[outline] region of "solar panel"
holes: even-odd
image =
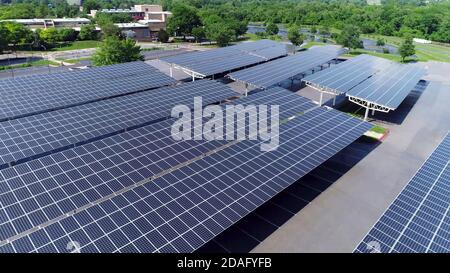
[[[302,79],[305,83],[324,88],[334,90],[339,93],[345,93],[349,90],[381,70],[387,68],[393,64],[392,62],[379,58],[363,54],[358,56],[332,67],[322,71],[309,75]]]
[[[74,148],[34,160],[0,171],[0,202],[2,206],[0,210],[0,252],[5,251],[10,247],[9,241],[13,241],[15,251],[22,252],[28,251],[23,245],[23,240],[28,240],[27,234],[32,237],[36,235],[34,228],[39,225],[45,226],[60,220],[65,223],[66,216],[75,213],[75,218],[85,214],[87,207],[96,203],[111,204],[103,201],[124,191],[136,187],[140,183],[145,183],[154,176],[202,155],[227,143],[226,141],[174,141],[171,136],[171,126],[174,120],[168,120],[136,129]],[[274,99],[280,101],[296,101],[292,106],[297,113],[305,111],[315,105],[310,101],[285,90],[284,94],[275,98],[274,92],[262,92],[234,102],[236,103],[269,103]],[[286,114],[293,111],[288,107],[280,107],[280,117],[287,118]],[[36,241],[33,246],[40,245]],[[51,246],[45,250],[51,251]],[[252,102],[252,96],[256,99]]]
[[[201,95],[203,105],[219,102],[238,95],[227,86],[215,81],[203,80],[188,83],[173,87],[168,87],[124,96],[45,113],[4,122],[0,122],[0,169],[4,168],[14,162],[20,162],[33,159],[51,152],[69,148],[118,133],[128,129],[149,124],[164,118],[170,117],[172,108],[177,105],[182,104],[193,108],[193,98]]]
[[[286,46],[282,45],[277,45],[279,46],[274,46],[258,50],[253,51],[248,54],[251,54],[260,57],[265,58],[263,59],[270,60],[281,56],[285,56],[286,54]]]
[[[380,105],[385,106],[391,109],[396,109],[425,74],[425,70],[416,66],[408,65],[393,65],[392,67],[377,73],[362,83],[347,91],[347,96],[350,96]]]
[[[208,76],[225,72],[250,65],[260,63],[278,57],[287,55],[287,50],[285,45],[274,41],[266,40],[261,40],[256,42],[242,43],[237,45],[198,52],[189,53],[172,56],[160,59],[168,63],[177,65],[195,72],[204,76]]]
[[[58,81],[54,81],[45,77],[40,78],[36,77],[30,82],[26,78],[14,79],[17,81],[14,87],[9,86],[2,96],[0,103],[0,121],[7,120],[67,107],[121,95],[173,84],[175,80],[164,74],[155,70],[151,69],[142,74],[132,74],[125,77],[106,78],[102,78],[95,80],[84,80],[81,78],[74,82],[62,83]],[[16,92],[10,91],[15,88]]]
[[[265,61],[265,60],[259,57],[252,55],[243,54],[237,55],[230,56],[217,62],[202,63],[189,65],[189,68],[197,72],[201,73],[205,75],[212,75],[224,72],[225,71],[229,71],[246,65],[259,63]]]
[[[40,89],[58,88],[68,85],[77,84],[81,81],[95,81],[101,79],[114,79],[136,75],[148,74],[148,73],[157,71],[157,69],[143,62],[131,62],[127,63],[112,65],[80,70],[66,71],[58,73],[26,76],[18,78],[9,78],[0,80],[0,94],[4,95],[11,92],[35,92],[38,85]]]
[[[446,253],[450,252],[450,137],[449,132],[442,142],[425,162],[374,226],[365,237],[355,250],[355,252],[387,252]]]
[[[3,252],[67,252],[67,243],[73,241],[80,243],[80,252],[192,252],[289,185],[357,138],[372,126],[337,111],[318,108],[281,126],[281,146],[275,152],[260,152],[259,143],[245,141],[227,148],[150,182],[140,185],[106,201],[43,228],[39,232],[34,232],[1,247]]]
[[[325,46],[321,47],[318,47],[286,57],[232,73],[228,76],[233,80],[243,82],[261,88],[266,88],[280,83],[293,77],[306,72],[335,58],[342,53],[341,48],[334,46]]]

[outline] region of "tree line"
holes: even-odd
[[[275,24],[298,25],[316,25],[339,29],[343,29],[347,25],[353,25],[358,26],[360,32],[403,37],[412,36],[442,42],[450,42],[450,1],[400,0],[382,0],[382,5],[367,5],[366,0],[230,0],[99,0],[87,0],[83,2],[83,11],[79,11],[78,7],[68,5],[65,0],[12,0],[13,5],[0,5],[0,19],[86,16],[91,9],[116,8],[128,8],[135,4],[150,3],[157,3],[162,5],[164,9],[173,11],[180,10],[180,6],[188,7],[197,14],[192,20],[193,26],[188,28],[189,32],[195,29],[194,33],[182,33],[201,37],[212,36],[225,40],[231,37],[239,35],[242,31],[244,22],[271,22]],[[133,19],[117,16],[116,22],[128,21]],[[218,30],[219,34],[213,35]]]

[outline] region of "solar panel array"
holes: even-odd
[[[157,70],[156,68],[143,62],[140,61],[136,62],[132,62],[91,68],[87,69],[67,71],[57,73],[40,75],[31,75],[18,78],[9,78],[1,80],[0,93],[4,94],[12,92],[15,93],[24,91],[29,92],[34,92],[37,84],[42,88],[53,88],[56,84],[60,85],[59,87],[72,84],[77,83],[82,79],[84,81],[95,81],[101,79],[112,79],[125,77],[133,75],[137,75],[146,74]]]
[[[117,65],[91,69],[79,72],[75,71],[51,74],[43,76],[39,75],[5,80],[0,81],[2,99],[0,102],[0,121],[22,117],[71,106],[77,105],[102,99],[126,94],[168,85],[175,83],[175,80],[164,74],[158,71],[154,68],[141,62],[134,62],[129,64]]]
[[[396,109],[416,85],[425,74],[425,70],[419,67],[407,65],[393,65],[392,67],[377,73],[365,81],[351,89],[345,93],[349,96],[355,97],[363,100],[385,106],[392,109]]]
[[[282,125],[280,136],[280,147],[274,152],[261,152],[258,142],[246,141],[238,143],[147,183],[143,183],[109,199],[28,234],[2,246],[0,251],[9,252],[67,252],[67,242],[79,242],[81,252],[189,252],[196,249],[282,190],[354,140],[372,126],[338,111],[317,108]]]
[[[421,68],[411,65],[402,65],[383,59],[363,54],[330,68],[305,77],[302,81],[308,84],[327,90],[332,90],[339,94],[344,93],[348,96],[385,107],[391,110],[396,109],[425,74],[425,70]]]
[[[287,50],[285,45],[271,40],[261,40],[256,42],[242,43],[237,45],[221,48],[197,52],[183,54],[162,58],[160,59],[166,62],[172,64],[188,69],[204,76],[208,76],[229,71],[246,66],[263,62],[278,57],[287,55]]]
[[[129,129],[148,124],[170,116],[172,107],[182,104],[193,108],[193,98],[201,95],[203,105],[219,102],[236,95],[229,87],[215,81],[204,80],[184,84],[174,87],[167,87],[91,103],[17,119],[0,123],[0,169],[7,167],[12,163],[32,159],[61,149],[68,148]]]
[[[316,86],[334,90],[340,93],[345,93],[382,69],[385,69],[390,66],[390,62],[384,59],[378,58],[368,55],[363,54],[358,56],[325,70],[319,71],[313,74],[309,75],[301,80],[305,82]]]
[[[426,161],[363,240],[354,252],[393,252],[408,253],[412,252],[421,253],[450,253],[450,132]]]
[[[129,197],[129,190],[137,187],[139,182],[148,182],[148,179],[181,163],[191,160],[225,144],[227,141],[176,141],[172,139],[171,132],[172,119],[132,130],[110,137],[14,166],[0,171],[2,181],[0,185],[0,202],[2,206],[0,212],[0,252],[28,252],[37,249],[44,252],[63,251],[67,245],[60,245],[68,237],[61,238],[60,225],[71,225],[71,228],[77,228],[72,219],[84,218],[93,211],[102,210],[104,205],[110,206],[112,196]],[[280,109],[280,118],[284,119],[294,113],[300,113],[315,106],[311,101],[284,90],[278,89],[276,96],[274,92],[262,92],[234,102],[243,103],[267,104],[273,101],[290,105]],[[124,215],[114,214],[108,221],[125,221]],[[79,241],[84,244],[87,237],[82,237]],[[101,219],[97,219],[99,223],[107,223]],[[90,230],[98,232],[97,226]],[[48,240],[56,241],[48,245]],[[165,194],[159,198],[168,198]],[[69,232],[68,228],[63,232]]]
[[[266,88],[280,83],[291,78],[315,68],[334,59],[342,53],[342,48],[335,46],[321,46],[323,47],[318,47],[286,57],[265,63],[229,74],[229,77],[234,80],[242,82],[261,88]]]

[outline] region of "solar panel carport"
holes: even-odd
[[[220,102],[237,95],[239,95],[226,85],[212,80],[202,80],[169,87],[165,87],[81,105],[12,120],[0,122],[0,170],[10,165],[44,156],[52,152],[71,148],[132,129],[153,123],[170,117],[172,108],[178,105],[186,105],[193,109],[194,97],[201,96],[203,105]]]
[[[133,62],[122,64],[108,66],[77,71],[71,71],[46,75],[36,75],[10,79],[0,80],[0,94],[2,98],[0,101],[0,121],[5,120],[9,120],[54,110],[61,109],[83,104],[165,86],[175,84],[176,80],[164,74],[153,67],[142,62]]]
[[[365,119],[367,119],[369,109],[376,111],[388,112],[397,108],[425,74],[425,70],[418,67],[407,65],[393,65],[392,68],[389,68],[374,75],[365,81],[346,92],[346,96],[353,102],[366,108]]]
[[[174,68],[180,69],[192,77],[192,81],[196,78],[203,78],[245,67],[251,65],[264,62],[279,57],[287,55],[287,49],[285,44],[269,40],[260,40],[260,41],[244,43],[227,47],[208,50],[183,54],[162,58],[160,59],[170,65],[170,71],[171,75]]]
[[[338,56],[343,53],[343,49],[337,46],[323,46],[317,47],[301,52],[291,56],[285,57],[242,70],[227,75],[232,79],[245,84],[254,86],[258,88],[267,88],[289,79],[293,80],[295,76],[306,72],[324,64],[334,59]]]
[[[82,252],[191,252],[237,221],[364,133],[372,125],[334,110],[315,106],[313,102],[280,88],[254,94],[231,103],[270,104],[274,101],[280,105],[280,119],[287,119],[296,113],[300,115],[282,124],[280,130],[280,147],[276,151],[268,152],[260,151],[260,141],[175,141],[171,136],[172,119],[138,128],[14,166],[0,171],[0,203],[0,252],[67,252],[69,243],[78,243]]]
[[[301,80],[307,85],[320,92],[320,106],[322,102],[323,93],[328,93],[334,95],[344,94],[353,102],[366,108],[365,119],[368,117],[369,110],[376,111],[388,112],[396,109],[425,74],[425,70],[413,65],[403,65],[379,58],[366,55],[360,55],[329,69],[308,76]]]
[[[450,132],[447,135],[393,202],[357,247],[354,252],[412,253],[450,253]]]

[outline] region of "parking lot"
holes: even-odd
[[[442,79],[450,73],[450,66],[439,63],[427,63],[429,74],[426,78],[427,82],[417,86],[409,95],[396,111],[386,114],[378,113],[370,119],[373,123],[382,125],[390,130],[389,135],[382,142],[368,143],[361,139],[352,144],[262,206],[199,250],[205,252],[351,252],[378,219],[441,140],[450,129],[450,83]],[[319,95],[308,87],[297,92],[302,95],[317,100]]]

